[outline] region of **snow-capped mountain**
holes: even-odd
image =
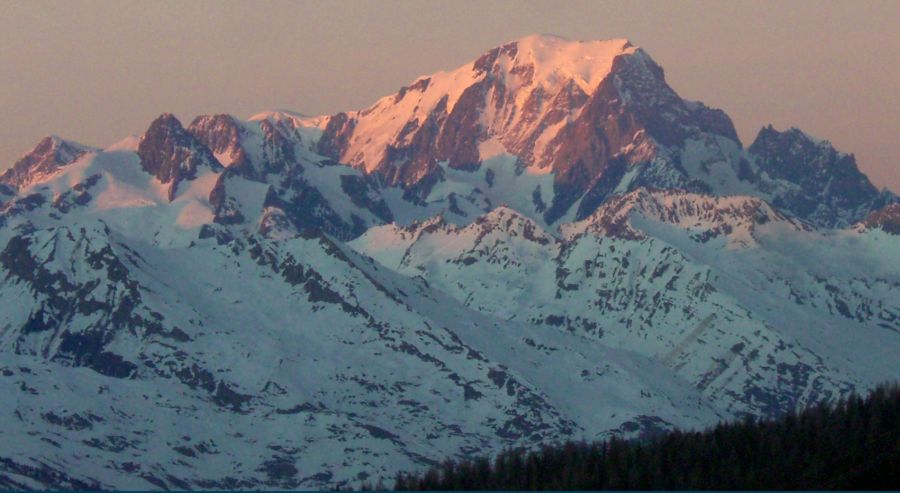
[[[900,331],[900,273],[892,259],[897,253],[895,238],[880,232],[821,232],[780,213],[758,198],[738,197],[719,198],[674,191],[638,191],[612,198],[586,220],[565,225],[557,238],[509,208],[499,208],[464,228],[436,220],[403,229],[393,225],[373,228],[350,245],[403,274],[423,277],[432,285],[479,312],[580,335],[661,360],[731,412],[776,415],[843,392],[842,387],[897,377],[892,345],[888,353],[877,347],[881,338],[894,340]],[[877,361],[870,369],[861,360]],[[801,245],[804,258],[796,258]]]
[[[515,204],[516,209],[550,226],[587,217],[612,194],[631,191],[639,187],[676,188],[717,195],[747,194],[760,196],[801,217],[825,226],[846,226],[865,217],[866,210],[895,201],[893,194],[880,194],[858,170],[852,156],[844,155],[795,129],[782,133],[765,128],[745,151],[729,118],[721,111],[679,97],[665,81],[663,69],[641,49],[624,40],[573,42],[551,36],[530,36],[494,49],[459,69],[423,77],[365,110],[316,119],[316,124],[324,129],[316,151],[380,177],[389,185],[401,184],[424,203],[437,203],[466,222],[502,203]]]
[[[875,189],[849,156],[799,131],[766,129],[745,149],[724,112],[679,98],[649,54],[625,40],[574,42],[551,36],[530,36],[491,50],[464,67],[421,78],[364,110],[314,117],[283,111],[261,113],[245,121],[229,115],[199,116],[188,125],[164,113],[143,134],[100,149],[49,136],[0,177],[0,387],[15,398],[2,401],[0,486],[24,488],[319,488],[352,485],[431,465],[449,456],[489,454],[505,447],[529,447],[565,438],[636,437],[674,427],[695,428],[746,415],[772,416],[898,378],[896,355],[900,349],[900,205],[895,194]]]

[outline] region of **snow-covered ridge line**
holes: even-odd
[[[666,83],[662,69],[642,50],[625,39],[598,41],[571,41],[552,35],[528,36],[497,47],[457,69],[421,77],[394,95],[386,96],[367,109],[316,117],[284,110],[259,113],[246,121],[227,115],[199,116],[185,129],[213,152],[216,162],[252,181],[273,185],[274,175],[289,173],[302,162],[347,164],[361,171],[363,176],[332,179],[328,187],[313,186],[321,193],[332,189],[316,202],[329,202],[327,218],[318,225],[347,237],[358,235],[366,228],[390,218],[406,224],[444,212],[452,222],[464,224],[502,203],[514,204],[515,209],[549,229],[590,216],[611,196],[641,188],[676,188],[713,196],[748,195],[760,197],[787,214],[821,227],[844,227],[859,222],[871,212],[898,200],[891,192],[878,192],[858,170],[852,157],[793,128],[782,133],[766,126],[748,149],[742,146],[727,115],[697,102],[682,100]],[[66,162],[50,166],[52,172],[29,171],[31,184],[47,180]],[[117,152],[138,148],[132,141],[108,149]],[[225,201],[213,198],[214,208],[226,207]],[[342,206],[348,195],[355,207]],[[229,215],[241,208],[233,204]]]
[[[0,488],[157,489],[326,489],[379,481],[453,457],[490,454],[507,447],[537,447],[557,440],[648,436],[676,427],[689,430],[749,415],[770,417],[865,390],[897,376],[896,356],[900,351],[900,215],[895,195],[876,191],[849,156],[796,130],[763,129],[750,147],[741,145],[725,113],[679,98],[651,57],[625,40],[580,43],[537,35],[499,46],[456,71],[425,76],[366,110],[312,118],[286,111],[264,112],[245,120],[228,115],[201,115],[188,123],[164,113],[142,134],[101,150],[47,138],[0,181],[0,393],[0,419],[9,424],[0,456]]]

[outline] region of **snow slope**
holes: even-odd
[[[900,243],[896,195],[873,188],[850,156],[796,130],[766,129],[745,149],[724,112],[679,98],[648,54],[624,40],[579,43],[543,34],[504,44],[456,70],[423,77],[365,110],[315,117],[275,110],[242,120],[229,115],[201,115],[186,126],[168,113],[153,121],[147,131],[101,150],[49,136],[0,177],[0,390],[13,397],[0,402],[0,487],[24,489],[312,489],[353,486],[436,464],[449,456],[466,457],[567,439],[647,436],[674,427],[693,429],[748,415],[773,416],[898,379],[896,356],[900,350]]]

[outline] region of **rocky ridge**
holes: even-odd
[[[446,457],[492,453],[505,447],[534,447],[563,438],[642,437],[673,427],[694,428],[748,415],[774,416],[897,378],[894,359],[900,346],[900,286],[897,197],[874,188],[850,156],[797,130],[766,129],[745,149],[725,113],[678,97],[648,53],[625,40],[574,42],[551,36],[532,36],[498,47],[459,69],[423,77],[365,110],[311,118],[288,112],[266,112],[245,121],[229,115],[198,116],[186,127],[170,113],[158,117],[143,135],[100,150],[50,136],[0,177],[0,386],[11,396],[0,407],[11,446],[0,453],[0,486],[20,488],[327,488],[392,477],[397,471],[424,468]]]

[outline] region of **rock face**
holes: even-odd
[[[234,170],[232,172],[251,180],[262,181],[267,174],[283,173],[289,165],[298,162],[294,146],[303,141],[291,120],[276,122],[267,119],[259,122],[259,128],[251,128],[230,115],[198,116],[188,128],[188,132],[209,148],[218,157],[223,165]],[[252,152],[248,147],[255,150],[251,144],[257,144],[259,153],[251,157]]]
[[[880,193],[858,169],[854,156],[838,152],[826,141],[817,141],[795,128],[780,132],[769,126],[762,129],[749,149],[749,154],[755,158],[760,170],[776,181],[790,184],[782,190],[773,191],[773,203],[777,206],[808,220],[824,225],[833,226],[862,219],[869,210],[877,209],[895,199],[894,195]]]
[[[900,203],[894,203],[871,213],[863,223],[870,228],[879,228],[888,233],[895,235],[900,235]]]
[[[254,217],[265,216],[259,224],[268,234],[276,223],[281,224],[278,230],[286,228],[297,231],[307,229],[320,230],[344,239],[358,236],[371,224],[392,221],[393,215],[381,195],[374,178],[337,164],[311,152],[312,140],[308,128],[295,118],[283,114],[242,122],[228,115],[198,116],[187,131],[207,147],[225,168],[210,195],[210,201],[216,211],[216,222],[225,225],[242,223],[250,212]],[[262,211],[246,211],[241,206],[242,200],[234,194],[253,193],[262,194]]]
[[[883,266],[887,254],[829,240],[800,222],[790,219],[758,199],[746,197],[717,198],[700,195],[642,189],[609,201],[589,218],[566,226],[558,240],[515,212],[502,208],[464,228],[433,221],[408,229],[375,228],[350,244],[403,274],[421,277],[474,310],[508,320],[524,320],[552,331],[563,330],[656,358],[731,412],[775,416],[802,405],[807,400],[825,399],[849,383],[844,372],[825,363],[827,350],[812,348],[810,334],[793,329],[812,320],[836,342],[847,323],[861,323],[882,331],[886,340],[897,342],[891,333],[899,328],[895,298],[898,287],[885,271],[866,293],[837,287],[854,285],[866,276],[865,268],[802,270],[783,269],[799,258],[780,254],[786,233],[828,246],[808,255],[823,263],[855,250],[861,259],[873,254]],[[791,294],[791,302],[759,296],[766,288]],[[773,318],[764,306],[778,307],[785,318]],[[866,351],[864,344],[848,351]]]
[[[619,186],[628,169],[646,164],[661,154],[661,149],[683,147],[688,138],[701,138],[705,135],[720,135],[740,146],[735,130],[729,118],[719,110],[710,109],[699,103],[689,103],[679,98],[665,82],[662,69],[641,51],[630,57],[620,56],[614,60],[610,75],[600,84],[577,119],[562,130],[550,144],[546,152],[554,171],[556,191],[553,204],[546,214],[548,223],[553,223],[567,211],[580,197],[584,197],[575,217],[581,219],[588,215]],[[678,161],[665,162],[653,163],[657,167],[670,167],[674,176],[660,177],[657,171],[639,174],[628,184],[629,188],[637,186],[698,188],[680,167]]]
[[[897,378],[896,356],[900,350],[900,210],[894,194],[876,191],[849,156],[794,129],[782,133],[769,127],[745,150],[725,113],[678,97],[648,54],[624,40],[573,42],[550,36],[532,36],[495,48],[464,67],[423,77],[367,109],[314,118],[288,112],[266,112],[244,121],[229,115],[198,116],[186,129],[172,114],[160,115],[137,142],[100,151],[50,137],[0,177],[0,384],[4,447],[0,447],[0,487],[23,489],[314,489],[354,487],[459,456],[488,455],[509,447],[533,447],[563,439],[643,436],[666,428],[698,428],[747,416],[772,417]]]
[[[657,143],[667,146],[681,146],[687,137],[711,133],[738,141],[730,120],[722,112],[684,101],[665,83],[662,69],[644,52],[625,40],[583,43],[547,36],[533,36],[493,49],[470,64],[451,72],[420,79],[365,111],[335,115],[329,119],[317,149],[324,154],[383,176],[388,184],[408,187],[423,197],[444,177],[440,162],[453,169],[476,170],[485,158],[499,150],[515,156],[518,168],[530,167],[554,174],[554,200],[546,214],[548,224],[557,221],[577,199],[589,191],[594,207],[617,186],[628,166],[651,159]],[[589,206],[579,211],[579,215],[590,214]]]
[[[55,136],[51,136],[44,139],[30,152],[24,156],[0,176],[0,184],[9,186],[15,189],[21,188],[52,174],[61,168],[73,162],[87,153],[95,150],[79,144],[63,140]]]
[[[441,73],[418,80],[365,111],[339,114],[329,120],[319,144],[319,151],[336,159],[382,174],[389,183],[410,186],[425,183],[419,189],[424,195],[441,177],[439,162],[453,169],[474,169],[492,151],[484,146],[504,149],[519,158],[522,166],[546,167],[545,158],[554,151],[545,152],[547,143],[580,112],[599,84],[620,64],[616,60],[645,56],[625,40],[586,43],[572,43],[555,37],[533,36],[491,50],[469,64],[449,73]]]
[[[781,134],[770,127],[762,130],[755,143],[745,152],[727,115],[720,110],[680,98],[665,81],[664,72],[646,52],[625,40],[574,42],[551,36],[532,36],[492,49],[476,60],[453,71],[423,77],[363,111],[341,113],[318,121],[323,131],[316,147],[317,152],[379,176],[388,186],[399,186],[422,202],[447,198],[435,196],[440,183],[455,180],[447,174],[452,170],[468,171],[480,183],[479,192],[491,187],[487,163],[499,156],[508,156],[517,175],[547,173],[553,177],[542,193],[549,194],[541,213],[543,223],[557,226],[562,218],[586,218],[614,192],[630,191],[639,187],[676,188],[719,195],[749,193],[770,200],[794,214],[823,226],[846,226],[864,218],[869,211],[897,199],[891,194],[881,195],[857,169],[853,158],[812,140],[795,129]],[[475,190],[456,196],[471,203],[483,213],[491,208]]]
[[[34,299],[34,305],[16,337],[6,333],[9,348],[17,354],[36,355],[69,365],[87,367],[103,375],[126,379],[136,371],[137,366],[108,348],[115,339],[131,334],[150,333],[161,330],[151,315],[140,313],[144,306],[139,290],[111,244],[102,241],[110,232],[97,225],[95,230],[60,228],[50,231],[36,231],[13,236],[0,254],[0,263],[7,274],[7,281],[28,287]],[[79,285],[77,278],[86,275],[96,275],[96,282],[86,285]],[[53,245],[53,250],[41,249],[49,243]]]
[[[167,113],[155,119],[141,139],[137,151],[143,169],[164,184],[168,185],[168,197],[171,202],[177,195],[179,184],[197,177],[198,170],[205,168],[215,171],[221,167],[208,148],[186,131],[175,116]]]

